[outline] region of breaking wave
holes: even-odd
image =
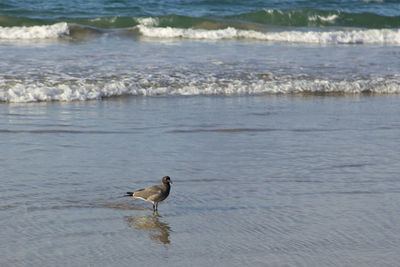
[[[50,25],[34,26],[26,27],[28,26],[16,27],[18,26],[10,27],[0,27],[0,39],[26,39],[24,40],[33,39],[48,39],[53,38],[51,39],[58,38],[64,36],[69,35],[69,27],[67,23],[63,22]]]
[[[158,24],[157,20],[149,18],[139,20],[142,24],[134,27],[128,30],[115,32],[116,35],[121,33],[154,38],[178,38],[200,40],[212,40],[243,39],[267,41],[279,42],[300,43],[327,44],[367,44],[400,45],[400,29],[353,29],[331,30],[294,30],[272,31],[244,30],[231,27],[220,29],[203,29],[163,27],[153,26]],[[104,30],[62,22],[51,25],[25,27],[0,27],[0,39],[13,40],[23,39],[24,40],[69,38],[79,38],[86,37],[91,33],[104,34]]]
[[[25,83],[24,81],[0,82],[0,102],[26,102],[92,100],[121,96],[157,96],[182,95],[186,96],[205,95],[220,95],[295,94],[335,95],[356,94],[400,94],[400,82],[395,79],[386,79],[382,78],[373,80],[339,80],[311,79],[288,79],[282,80],[278,78],[272,79],[248,80],[219,80],[211,82],[212,79],[207,79],[195,81],[188,80],[164,81],[157,82],[144,79],[139,80],[131,79],[113,80],[100,82],[88,81],[77,81],[63,82],[57,81],[42,83],[44,82],[35,82]]]
[[[324,44],[373,44],[396,45],[400,44],[400,29],[383,29],[379,30],[375,29],[363,30],[344,30],[322,31],[299,31],[293,30],[289,31],[269,32],[263,32],[251,30],[242,30],[229,27],[230,28],[215,30],[193,29],[180,29],[168,27],[167,28],[155,27],[151,27],[140,25],[138,28],[141,34],[148,37],[159,38],[175,38],[196,39],[211,40],[234,39],[249,39],[279,42],[307,43]]]
[[[0,40],[6,39],[10,40],[51,39],[67,38],[78,39],[86,38],[93,33],[97,34],[120,35],[137,37],[142,36],[156,38],[175,38],[213,40],[234,39],[248,39],[281,42],[327,44],[372,44],[395,45],[400,44],[400,17],[392,16],[387,16],[371,13],[350,13],[334,10],[294,9],[263,9],[252,12],[226,16],[193,17],[178,15],[169,15],[149,17],[121,17],[77,18],[65,18],[61,21],[37,19],[0,15]]]

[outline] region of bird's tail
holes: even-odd
[[[134,192],[125,192],[127,193],[123,196],[129,197],[132,197],[134,194]]]

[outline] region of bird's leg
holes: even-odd
[[[156,210],[158,210],[158,202],[156,202]]]
[[[153,204],[153,211],[157,210],[156,209],[154,203]]]

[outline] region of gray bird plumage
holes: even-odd
[[[169,176],[166,176],[162,178],[162,184],[158,185],[151,186],[144,189],[141,189],[134,192],[127,192],[125,196],[129,196],[133,198],[138,198],[143,200],[148,201],[153,203],[153,211],[159,210],[158,209],[158,203],[166,199],[169,195],[172,182]]]

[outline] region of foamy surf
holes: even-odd
[[[286,80],[258,80],[250,81],[240,80],[220,81],[210,82],[210,80],[194,81],[174,81],[169,85],[164,81],[156,82],[143,79],[139,81],[134,80],[94,82],[82,82],[26,83],[21,82],[10,85],[0,85],[0,101],[18,103],[48,101],[58,101],[97,100],[110,97],[125,96],[166,96],[170,95],[177,96],[218,95],[246,95],[269,94],[311,94],[322,95],[361,94],[365,93],[376,94],[400,94],[400,82],[396,80],[375,79],[377,80],[343,80],[333,81],[322,79],[304,80],[300,79]]]
[[[154,38],[181,38],[186,39],[209,40],[240,39],[248,39],[279,42],[304,43],[325,44],[373,44],[396,45],[400,44],[400,29],[384,29],[354,30],[324,31],[292,31],[270,32],[263,32],[251,30],[241,30],[230,27],[223,29],[214,30],[196,29],[186,29],[167,27],[150,27],[143,25],[136,26],[143,36]]]
[[[264,31],[239,29],[234,27],[228,27],[221,29],[183,28],[167,27],[158,27],[159,21],[155,18],[139,18],[135,20],[139,25],[133,27],[134,31],[127,31],[135,35],[138,34],[146,37],[162,39],[174,38],[194,40],[208,40],[212,41],[236,39],[255,40],[273,42],[301,43],[320,44],[366,44],[389,45],[400,45],[400,29],[344,29],[338,30],[322,29],[318,29],[275,31]],[[105,33],[109,34],[111,32],[81,25],[73,24],[69,24],[65,22],[61,22],[52,25],[48,25],[25,27],[0,27],[0,39],[15,40],[55,39],[67,36],[79,38],[84,33],[88,31],[100,34]],[[121,30],[112,30],[119,34]]]
[[[28,27],[23,26],[21,27],[0,27],[0,39],[22,39],[26,40],[31,39],[43,39],[58,38],[69,34],[69,29],[68,24],[64,22],[62,22],[51,25],[34,26]]]

